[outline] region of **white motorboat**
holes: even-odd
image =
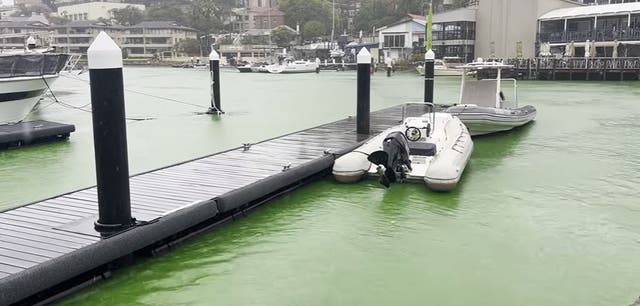
[[[340,157],[335,161],[332,172],[337,181],[347,183],[356,182],[369,175],[380,176],[380,182],[386,186],[393,182],[416,181],[423,182],[431,189],[437,191],[449,191],[455,189],[462,175],[473,150],[473,143],[466,127],[458,118],[446,113],[433,111],[433,104],[424,103],[425,107],[430,107],[431,111],[419,117],[411,117],[404,119],[402,124],[389,128],[371,139],[353,151]]]
[[[460,76],[463,74],[463,70],[455,67],[448,63],[444,60],[440,60],[436,59],[434,63],[434,76]],[[416,67],[416,71],[421,75],[424,75],[425,72],[423,63],[421,63]]]
[[[20,54],[6,55],[0,55],[0,124],[12,124],[22,121],[34,107],[40,99],[41,95],[49,89],[51,85],[57,78],[60,72],[65,66],[69,57],[67,54],[45,54],[28,52],[24,52]]]
[[[537,114],[536,108],[530,105],[518,107],[517,84],[516,79],[501,79],[501,70],[512,68],[513,66],[495,62],[487,62],[479,61],[459,67],[466,72],[476,72],[480,70],[496,70],[496,79],[488,79],[472,80],[462,76],[459,100],[457,104],[446,109],[446,112],[458,117],[466,125],[473,136],[505,131],[524,125],[534,120]],[[513,100],[506,100],[501,86],[503,81],[509,81],[513,83]]]
[[[297,61],[288,62],[282,65],[272,65],[267,67],[268,72],[277,74],[282,73],[309,73],[316,72],[317,67],[316,63],[308,61],[300,60],[295,60]]]
[[[253,72],[252,68],[253,68],[251,64],[245,64],[247,65],[237,67],[238,71],[242,73]]]

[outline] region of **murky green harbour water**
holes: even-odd
[[[432,193],[420,185],[395,185],[385,191],[374,179],[355,185],[344,185],[327,178],[277,200],[241,220],[200,237],[164,255],[116,272],[114,276],[61,302],[68,305],[112,305],[116,304],[181,305],[630,305],[640,293],[640,82],[519,82],[520,102],[535,105],[539,113],[536,123],[513,133],[475,139],[475,151],[458,190],[451,193]],[[128,117],[153,119],[128,123],[130,165],[133,173],[147,170],[335,120],[355,114],[355,73],[324,72],[320,74],[290,75],[241,74],[230,71],[222,72],[223,108],[229,113],[220,119],[195,114],[208,107],[208,72],[165,68],[125,68]],[[44,101],[32,117],[76,124],[78,131],[66,142],[0,152],[0,211],[95,183],[90,114]],[[387,78],[380,73],[372,79],[372,110],[422,98],[422,79],[410,73]],[[84,81],[62,76],[53,86],[59,100],[79,107],[89,102],[88,86]],[[456,78],[436,81],[436,101],[442,103],[455,101],[459,85]],[[137,92],[198,104],[202,107],[169,102]]]

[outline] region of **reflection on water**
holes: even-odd
[[[113,278],[81,292],[61,303],[72,305],[148,304],[153,305],[629,305],[640,293],[636,275],[640,264],[640,209],[640,173],[638,127],[640,84],[636,82],[519,82],[519,103],[535,105],[539,112],[535,123],[517,131],[475,139],[475,151],[458,189],[451,193],[433,193],[420,184],[395,185],[385,190],[373,178],[355,185],[337,184],[330,177],[274,201],[245,218],[203,236],[168,253],[116,273]],[[141,95],[127,94],[127,115],[158,118],[128,125],[131,165],[137,172],[345,117],[355,113],[355,74],[346,72],[293,76],[243,74],[224,72],[222,108],[228,113],[220,118],[192,115],[201,108],[160,102]],[[90,115],[52,105],[37,117],[75,123],[79,131],[66,143],[0,152],[0,207],[9,207],[94,183]],[[135,90],[209,106],[206,72],[146,68],[126,70],[126,82]],[[373,77],[372,109],[421,98],[422,79],[412,75],[378,76]],[[64,97],[72,105],[85,105],[89,94],[82,86],[60,79],[55,87],[76,93]],[[437,102],[455,99],[459,83],[454,79],[437,81]]]

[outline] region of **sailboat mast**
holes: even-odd
[[[332,0],[332,23],[331,40],[331,48],[333,48],[334,37],[335,29],[335,0]]]
[[[427,20],[425,30],[425,51],[429,51],[432,47],[432,19],[433,15],[432,4],[432,0],[426,5],[428,5]]]

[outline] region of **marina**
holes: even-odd
[[[322,305],[365,304],[601,305],[639,303],[634,267],[640,264],[634,254],[640,250],[637,203],[640,165],[633,157],[638,149],[638,83],[557,82],[555,87],[536,81],[519,82],[504,75],[516,65],[480,61],[461,66],[459,86],[435,75],[437,53],[470,50],[440,46],[434,50],[432,32],[441,31],[450,40],[452,27],[441,27],[445,19],[464,18],[465,37],[474,37],[475,18],[482,18],[482,6],[474,0],[434,19],[432,2],[425,18],[411,13],[378,30],[380,45],[393,49],[383,54],[363,48],[356,53],[357,72],[320,72],[320,61],[292,60],[281,66],[265,66],[270,73],[244,73],[243,69],[219,70],[229,58],[211,45],[208,66],[199,58],[201,69],[125,69],[120,41],[101,30],[87,50],[89,73],[66,74],[67,85],[42,96],[19,121],[8,121],[7,126],[44,127],[60,108],[72,112],[79,139],[0,152],[0,175],[7,198],[20,197],[0,209],[0,304],[197,304]],[[425,50],[410,57],[422,57],[424,77],[398,71],[395,64],[407,62],[405,35],[394,30],[426,28],[423,43],[409,33],[409,44]],[[136,160],[150,161],[177,153],[191,156],[140,170]],[[387,66],[387,74],[374,75],[374,55]],[[300,30],[277,28],[282,44]],[[585,47],[586,64],[599,51],[587,41]],[[59,150],[51,163],[40,159],[48,148]],[[23,186],[39,184],[53,193],[33,193]],[[513,81],[513,100],[503,91],[502,81]],[[84,177],[79,187],[58,191],[64,185]],[[20,167],[33,167],[35,175],[21,177]],[[548,42],[540,46],[541,56],[551,56]],[[291,129],[291,121],[301,123],[301,129]],[[149,108],[143,101],[163,104]],[[632,28],[630,9],[625,19]],[[336,18],[330,34],[333,45]],[[34,164],[15,162],[22,157]],[[68,133],[54,136],[68,140]],[[39,177],[54,168],[49,177]]]
[[[27,304],[56,302],[115,274],[147,257],[161,254],[231,221],[237,221],[258,206],[286,198],[293,192],[307,185],[324,181],[331,168],[337,182],[357,182],[369,175],[378,175],[386,194],[405,181],[421,181],[433,191],[446,193],[450,198],[461,195],[469,178],[461,175],[470,161],[475,145],[465,124],[466,117],[436,110],[435,106],[448,103],[434,99],[434,76],[435,54],[429,46],[425,56],[423,94],[417,109],[405,101],[371,112],[371,75],[373,59],[365,48],[358,53],[357,77],[350,83],[356,87],[356,116],[255,142],[244,142],[239,146],[129,176],[127,126],[134,122],[155,121],[156,117],[126,116],[125,92],[131,92],[132,88],[125,88],[121,48],[105,32],[101,32],[88,50],[91,110],[86,103],[78,106],[61,101],[51,92],[52,101],[75,111],[91,113],[97,186],[79,189],[2,211],[0,215],[0,274],[0,304]],[[194,108],[206,108],[207,112],[194,112],[189,116],[206,116],[215,121],[227,121],[227,104],[220,93],[225,83],[219,70],[221,57],[213,50],[209,58],[209,103],[199,104],[132,90],[139,95]],[[479,92],[488,92],[489,113],[505,109],[501,87],[501,70],[510,66],[497,63],[497,76],[494,83],[468,83]],[[526,137],[537,125],[529,124],[522,127],[518,124],[496,137]],[[465,74],[463,74],[459,103],[465,95]],[[489,199],[493,202],[509,199],[508,194]],[[482,72],[486,63],[470,65]],[[495,179],[484,179],[486,190]],[[558,160],[559,150],[552,150],[554,160]],[[549,137],[545,135],[543,145],[550,146]],[[480,130],[484,134],[503,130]],[[432,193],[429,197],[440,198],[442,194]],[[563,177],[554,169],[554,178]],[[426,27],[432,26],[430,13]],[[629,199],[628,192],[621,191],[624,198]],[[563,201],[577,199],[572,194]],[[533,151],[538,154],[544,151],[543,147]],[[573,160],[577,152],[569,150]],[[76,75],[76,81],[87,81]],[[560,144],[567,144],[564,135]],[[465,107],[479,105],[464,103]],[[301,61],[306,67],[312,63]],[[528,233],[528,240],[536,236]]]
[[[624,129],[636,129],[637,104],[633,102],[640,90],[636,83],[568,82],[557,83],[524,81],[519,83],[519,97],[536,105],[541,112],[535,124],[513,133],[475,140],[476,147],[460,189],[450,194],[430,193],[418,184],[393,185],[387,192],[373,179],[354,185],[340,185],[327,178],[260,209],[246,219],[225,226],[167,254],[113,274],[112,278],[77,294],[62,304],[143,302],[153,303],[190,302],[198,305],[213,297],[222,303],[245,303],[257,298],[273,306],[295,300],[322,300],[322,290],[283,295],[264,289],[267,280],[277,275],[285,286],[302,282],[318,289],[327,281],[336,281],[352,289],[362,288],[361,282],[373,282],[373,288],[388,288],[375,294],[336,295],[327,303],[359,300],[383,305],[408,288],[402,285],[407,278],[433,285],[426,293],[416,288],[402,300],[425,299],[439,303],[451,299],[445,292],[461,286],[470,292],[459,296],[460,303],[478,301],[478,295],[488,289],[502,293],[480,299],[491,304],[552,304],[583,303],[587,305],[627,304],[637,296],[630,266],[640,265],[627,255],[638,251],[635,204],[638,164],[614,153],[621,148],[618,144],[603,151],[600,145],[613,135],[619,135],[620,143],[636,144],[633,133],[618,133]],[[168,102],[140,94],[153,87],[155,94],[177,99],[189,93],[206,109],[208,100],[206,72],[157,68],[126,68],[128,118],[151,117],[155,120],[129,122],[131,164],[134,174],[261,140],[355,114],[355,74],[336,73],[304,74],[282,83],[279,75],[243,74],[223,70],[223,105],[228,116],[218,119],[190,114],[198,107]],[[78,131],[68,142],[1,153],[4,209],[87,186],[93,180],[89,114],[54,104],[47,112],[34,112],[35,118],[76,123]],[[409,73],[388,78],[380,74],[372,76],[372,111],[422,97],[422,81]],[[72,78],[59,78],[57,85],[66,89],[58,94],[60,100],[79,106],[86,104],[88,84]],[[459,88],[458,79],[436,79],[436,100],[455,102]],[[462,273],[473,266],[481,275],[460,280],[458,287],[438,280],[454,273]],[[299,103],[318,82],[335,90],[320,92],[307,103]],[[339,275],[322,272],[325,265],[333,265],[337,271],[353,271],[356,276],[338,281]],[[225,283],[235,278],[255,293],[247,295]],[[183,139],[168,126],[187,125],[192,136]],[[29,177],[33,192],[25,193],[13,186]],[[556,295],[538,295],[546,283],[559,288]],[[248,80],[256,87],[253,94],[234,89]],[[506,267],[526,271],[523,282],[511,282],[524,276],[510,273]],[[248,135],[243,128],[249,126],[270,126]],[[294,118],[277,111],[285,107],[302,115]],[[272,104],[264,105],[258,97],[267,92]],[[614,108],[603,114],[601,108],[604,101]],[[181,288],[179,293],[166,293],[167,286]],[[575,112],[568,125],[564,112]],[[555,176],[549,179],[544,170],[554,169]],[[638,148],[634,144],[625,150],[632,155]],[[154,85],[143,85],[140,80],[156,80]],[[375,283],[384,274],[391,282]],[[389,236],[367,234],[388,230]],[[603,273],[616,281],[602,282]],[[52,179],[65,172],[65,181]],[[554,100],[543,99],[540,94],[555,96]],[[436,268],[430,262],[449,262]],[[331,245],[333,255],[321,251]],[[538,258],[526,254],[542,250]],[[604,251],[615,244],[617,252]],[[310,272],[302,275],[293,271],[302,269]],[[559,274],[558,266],[564,267],[566,275]],[[518,241],[512,248],[505,241]],[[568,238],[575,247],[565,247]],[[481,257],[487,264],[474,263]],[[343,260],[335,261],[335,251]],[[148,155],[149,150],[164,153]],[[414,272],[416,265],[426,268]],[[42,162],[27,162],[38,157]]]

